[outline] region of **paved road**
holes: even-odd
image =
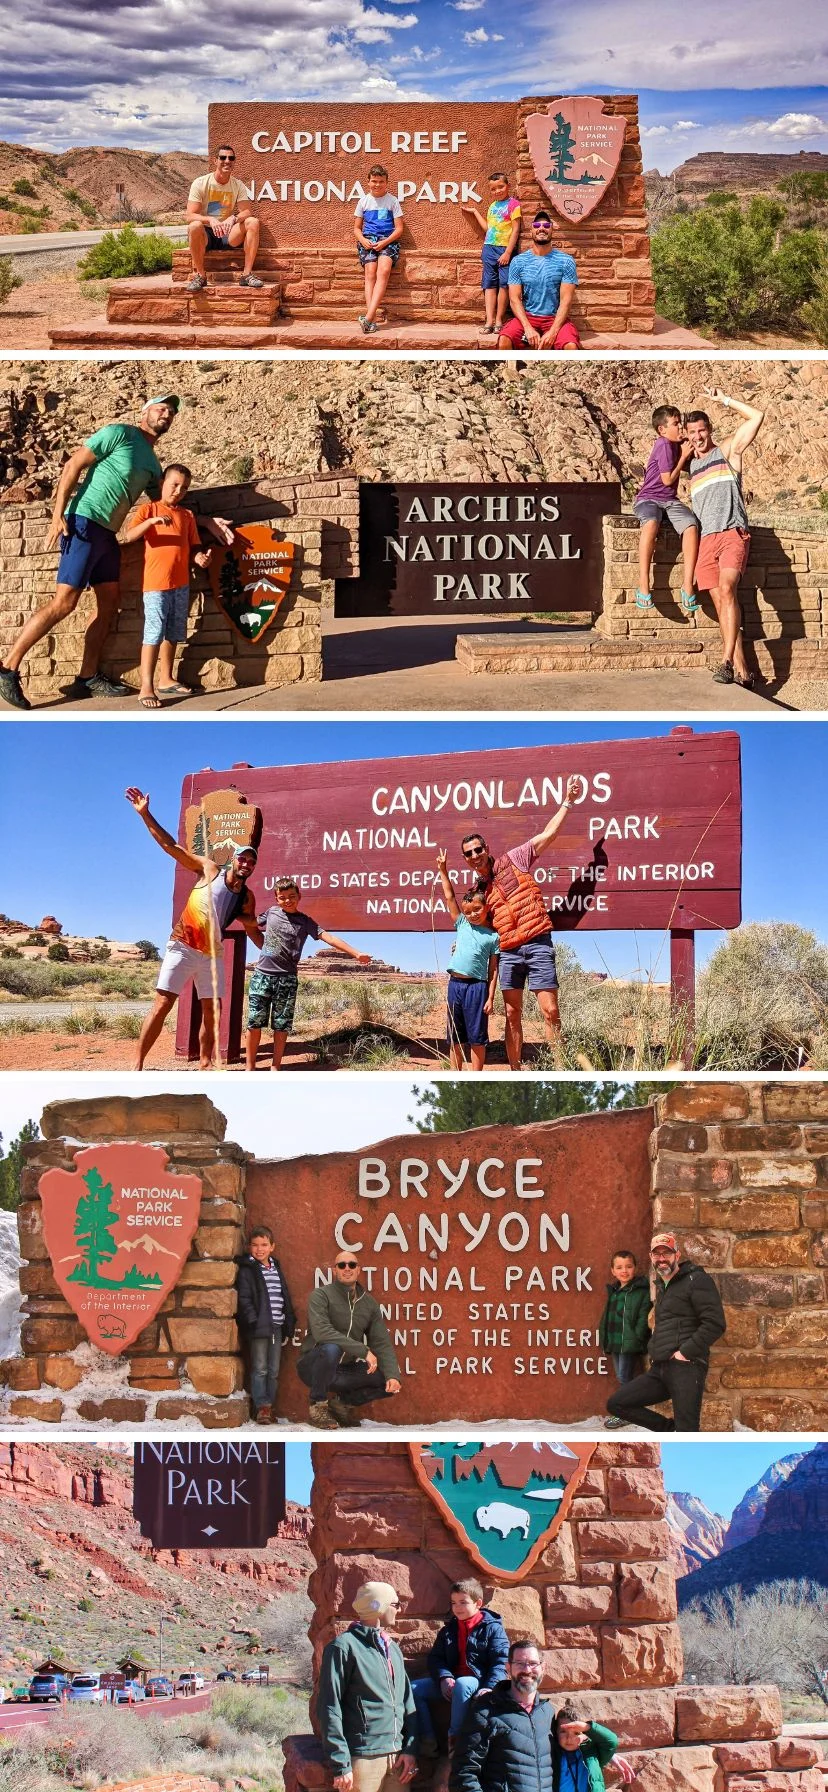
[[[0,1023],[23,1019],[30,1021],[64,1020],[73,1011],[80,1010],[97,1009],[113,1021],[123,1015],[144,1014],[153,998],[150,991],[140,999],[97,997],[93,995],[60,1001],[0,1001]]]
[[[42,1727],[54,1722],[67,1710],[85,1708],[80,1706],[61,1707],[53,1703],[47,1705],[9,1704],[0,1706],[0,1734],[8,1733],[29,1726]],[[195,1713],[209,1709],[216,1687],[211,1684],[202,1692],[182,1698],[141,1701],[133,1707],[120,1706],[108,1707],[115,1721],[122,1711],[133,1710],[141,1716],[153,1711],[164,1717],[177,1717],[186,1712]]]
[[[11,234],[0,235],[0,254],[20,255],[89,247],[100,242],[106,231],[101,230],[41,232],[29,235]],[[152,230],[176,240],[184,241],[186,237],[186,227],[179,225],[156,225],[152,226],[137,226],[140,235]]]

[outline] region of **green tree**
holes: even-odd
[[[656,231],[651,244],[658,309],[675,321],[691,327],[707,327],[729,336],[760,329],[804,327],[802,309],[816,294],[823,262],[822,238],[816,229],[787,229],[784,205],[765,196],[757,196],[742,210],[737,203],[697,209],[682,217],[674,216]]]
[[[470,1079],[466,1081],[442,1082],[415,1088],[419,1112],[410,1116],[421,1133],[453,1132],[490,1124],[523,1125],[579,1114],[644,1106],[673,1087],[675,1083],[638,1080],[632,1083],[539,1081],[504,1081],[500,1083],[478,1084]]]
[[[0,255],[0,306],[4,305],[10,296],[12,291],[23,285],[22,277],[14,271],[13,258],[9,255]]]
[[[554,118],[555,128],[549,137],[549,150],[550,158],[555,165],[556,170],[554,178],[563,184],[566,180],[566,169],[574,164],[575,156],[573,152],[574,136],[571,124],[564,120],[562,113],[558,112]]]
[[[10,1142],[8,1150],[4,1152],[0,1134],[0,1209],[7,1211],[16,1211],[19,1204],[19,1178],[23,1163],[23,1147],[30,1142],[37,1140],[40,1136],[38,1124],[31,1119],[26,1121],[17,1137]]]
[[[116,1255],[117,1246],[111,1229],[120,1216],[112,1206],[113,1192],[111,1184],[105,1183],[98,1170],[93,1167],[82,1177],[89,1193],[79,1198],[75,1216],[74,1237],[82,1252],[82,1260],[68,1279],[80,1281],[92,1286],[100,1286],[103,1280],[100,1271],[101,1264],[110,1261]]]
[[[160,953],[158,948],[151,940],[143,939],[135,942],[136,948],[139,952],[142,960],[148,962],[157,962],[160,958]]]

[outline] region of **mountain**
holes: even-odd
[[[690,1574],[705,1562],[715,1559],[722,1549],[727,1526],[725,1522],[718,1514],[711,1512],[704,1502],[695,1495],[680,1492],[669,1494],[665,1516],[670,1532],[671,1556],[679,1576]]]
[[[747,1593],[768,1582],[787,1579],[808,1579],[828,1588],[828,1551],[825,1547],[825,1535],[828,1528],[828,1443],[820,1443],[802,1455],[787,1475],[779,1478],[768,1494],[758,1530],[745,1541],[725,1550],[677,1582],[680,1608],[708,1593],[738,1587]]]
[[[121,217],[142,221],[180,221],[185,213],[189,186],[196,175],[207,171],[207,157],[180,151],[160,153],[132,149],[92,147],[73,148],[61,154],[52,154],[17,144],[0,142],[0,234],[41,230],[100,227]]]
[[[763,1523],[769,1498],[774,1491],[787,1480],[792,1472],[803,1459],[806,1452],[800,1451],[783,1458],[772,1465],[763,1477],[748,1490],[734,1510],[722,1547],[726,1549],[731,1549],[749,1541],[756,1535]]]

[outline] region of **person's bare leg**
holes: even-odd
[[[146,1057],[161,1033],[165,1021],[178,999],[175,993],[158,991],[153,1005],[143,1025],[138,1042],[135,1069],[139,1071],[143,1070]]]
[[[249,217],[244,220],[244,274],[250,274],[253,270],[258,252],[260,236],[260,223],[258,219],[253,217]]]
[[[523,1026],[522,1021],[523,989],[508,989],[502,991],[505,1010],[505,1044],[510,1067],[513,1071],[521,1069],[523,1042]]]
[[[157,644],[142,644],[140,660],[141,681],[139,693],[139,700],[147,706],[160,707],[158,700],[155,695],[154,682],[156,666],[159,660],[159,648]]]
[[[272,1070],[277,1072],[280,1068],[288,1036],[287,1031],[282,1031],[278,1032],[274,1031],[273,1038],[273,1043]]]
[[[376,278],[377,262],[365,262],[364,267],[365,312],[366,317],[369,311],[373,295]]]
[[[659,521],[651,520],[641,523],[639,534],[639,589],[646,594],[650,592],[650,574],[654,552],[659,530]]]
[[[497,298],[497,308],[496,319],[498,326],[501,326],[505,320],[508,307],[508,286],[498,287]]]
[[[194,221],[189,224],[188,233],[189,248],[194,273],[205,278],[205,262],[207,238],[207,228],[202,224]]]
[[[485,288],[484,294],[485,323],[489,326],[494,326],[496,319],[496,308],[498,296],[497,289],[493,288]]]
[[[715,607],[722,637],[724,659],[732,662],[736,676],[746,677],[747,670],[741,638],[741,613],[737,593],[739,574],[724,569],[720,574],[719,584],[711,589],[710,594]]]
[[[688,594],[692,593],[699,545],[699,532],[697,527],[690,526],[683,531],[681,539],[683,571],[683,585]]]
[[[485,1069],[486,1053],[486,1045],[473,1045],[470,1047],[471,1069],[474,1072],[481,1072]]]
[[[246,1070],[255,1071],[257,1067],[257,1058],[261,1037],[262,1028],[248,1028],[246,1036]]]
[[[18,671],[28,651],[70,615],[75,611],[80,595],[80,590],[64,584],[57,586],[53,598],[43,606],[25,623],[13,645],[6,655],[3,663],[8,670]]]
[[[464,1055],[462,1047],[458,1042],[452,1041],[449,1054],[452,1069],[462,1072],[464,1068]]]
[[[376,274],[371,297],[365,314],[367,321],[373,321],[376,312],[379,308],[385,295],[389,282],[393,264],[390,257],[382,255],[376,265]]]
[[[83,654],[79,675],[83,679],[91,677],[98,671],[100,658],[105,642],[110,632],[119,608],[120,594],[120,584],[116,581],[94,586],[96,611],[86,631]]]
[[[561,1059],[562,1036],[558,990],[542,990],[535,993],[543,1020],[547,1042],[557,1061]]]
[[[206,1070],[211,1068],[215,1051],[216,1019],[215,1007],[212,998],[204,998],[202,1002],[202,1014],[199,1032],[200,1068]],[[218,1009],[220,1015],[221,1004],[219,1002]]]

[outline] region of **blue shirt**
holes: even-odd
[[[562,283],[578,284],[576,264],[572,256],[553,248],[547,256],[540,256],[529,250],[514,256],[509,266],[509,288],[520,284],[524,309],[532,316],[550,318],[557,314],[560,300],[560,288]]]
[[[455,922],[455,944],[449,967],[449,972],[455,972],[473,980],[487,981],[489,961],[492,954],[499,955],[500,950],[499,937],[495,930],[485,925],[474,925],[462,913]]]
[[[561,1750],[560,1757],[560,1792],[589,1792],[589,1777],[587,1764],[580,1749],[572,1752]]]
[[[362,233],[372,241],[381,241],[390,236],[398,219],[402,217],[402,209],[396,196],[389,192],[379,197],[369,194],[358,201],[354,215],[361,223]]]

